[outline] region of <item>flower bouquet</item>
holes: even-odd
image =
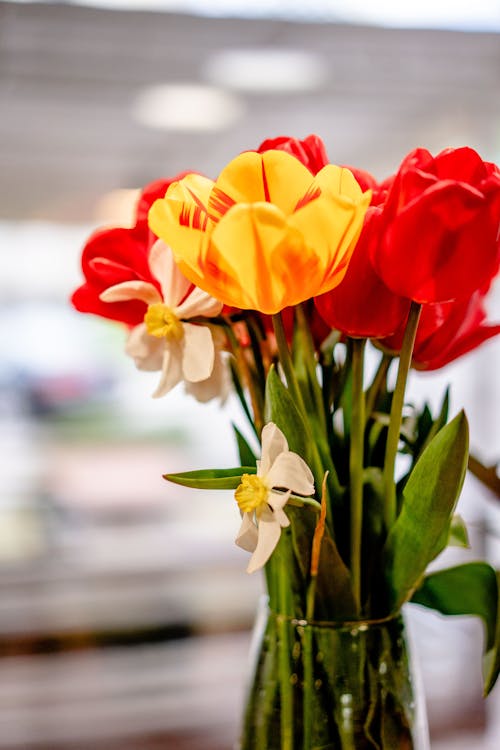
[[[240,747],[244,750],[296,750],[425,748],[428,741],[418,726],[402,608],[409,600],[447,615],[472,614],[483,620],[485,693],[491,689],[500,671],[497,572],[482,560],[428,573],[428,565],[449,545],[467,546],[467,529],[455,510],[468,463],[468,427],[464,412],[449,417],[447,393],[437,414],[404,404],[409,368],[435,370],[500,332],[500,325],[487,324],[484,301],[500,263],[500,170],[469,148],[449,149],[435,156],[420,148],[406,156],[397,173],[380,184],[366,172],[329,163],[322,140],[313,135],[301,141],[286,137],[265,141],[257,150],[241,153],[213,180],[193,172],[150,184],[140,195],[133,227],[100,230],[91,236],[82,253],[85,282],[72,296],[75,308],[123,323],[128,327],[126,350],[140,369],[161,372],[154,396],[163,396],[180,382],[198,399],[224,398],[232,384],[249,429],[234,428],[241,466],[165,474],[168,481],[195,488],[232,490],[242,518],[235,542],[251,554],[247,571],[265,570],[268,606],[252,685],[249,690]],[[378,365],[369,376],[365,362],[368,346]]]

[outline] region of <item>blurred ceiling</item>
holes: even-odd
[[[0,218],[85,222],[95,221],[101,198],[114,189],[138,187],[153,179],[191,168],[214,176],[228,160],[242,150],[255,147],[265,138],[287,133],[301,138],[313,131],[324,137],[332,161],[364,167],[382,178],[394,169],[405,154],[419,144],[435,151],[447,146],[472,145],[487,159],[500,160],[500,34],[385,29],[324,23],[294,23],[281,20],[220,19],[154,12],[114,11],[60,4],[17,4],[0,1]],[[165,129],[144,124],[153,111],[162,110],[149,86],[188,84],[212,88],[188,89],[191,123],[187,130],[181,115],[187,97],[170,100],[170,117]],[[236,53],[247,51],[246,68]]]

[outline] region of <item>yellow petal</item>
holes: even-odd
[[[152,232],[171,247],[176,263],[181,257],[183,265],[191,268],[191,275],[185,274],[193,283],[197,284],[198,274],[198,256],[203,255],[206,242],[206,230],[210,228],[211,222],[208,216],[208,201],[213,185],[212,181],[198,174],[189,174],[180,181],[174,182],[169,186],[164,199],[156,200],[149,211],[148,222]]]
[[[360,193],[360,200],[356,203],[337,195],[325,193],[318,198],[296,211],[288,222],[306,237],[308,251],[317,254],[319,272],[314,282],[315,290],[308,296],[317,296],[321,290],[328,291],[340,283],[347,270],[347,266],[362,228],[365,214],[370,200],[370,195]]]
[[[359,184],[350,170],[344,167],[340,167],[332,164],[327,164],[316,176],[316,180],[323,192],[327,192],[331,195],[336,196],[341,196],[357,203],[361,199],[363,192]]]
[[[216,183],[196,175],[189,175],[168,189],[165,199],[156,202],[150,212],[150,227],[160,238],[170,245],[180,271],[197,286],[227,305],[271,314],[328,290],[340,283],[360,232],[370,197],[369,191],[365,195],[349,170],[329,165],[314,178],[298,160],[285,152],[270,151],[263,154],[248,151],[237,157],[223,170]]]
[[[229,163],[221,173],[216,181],[216,187],[236,202],[270,202],[279,207],[286,215],[291,214],[300,200],[308,191],[314,179],[308,169],[297,159],[286,152],[273,150],[260,154],[253,152],[244,152]]]
[[[304,241],[296,229],[290,226],[281,211],[270,203],[240,204],[234,206],[219,223],[213,231],[207,258],[210,268],[204,281],[205,285],[212,283],[213,287],[207,291],[227,304],[246,309],[256,309],[269,314],[277,312],[289,304],[290,277],[296,273],[293,264],[293,257],[304,258]]]

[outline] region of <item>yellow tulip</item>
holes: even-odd
[[[149,224],[152,231],[170,246],[181,272],[196,285],[227,305],[271,314],[330,290],[341,282],[362,227],[365,213],[370,201],[370,191],[364,193],[349,170],[328,164],[314,177],[299,160],[285,152],[271,150],[264,153],[244,152],[227,165],[215,182],[197,174],[190,174],[170,185],[164,197],[153,204],[149,214]]]

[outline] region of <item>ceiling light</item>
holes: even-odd
[[[207,80],[214,84],[242,91],[265,93],[308,91],[320,88],[326,80],[326,69],[321,59],[315,53],[291,49],[261,48],[229,49],[216,52],[207,61],[202,72]]]
[[[149,128],[182,131],[219,131],[230,127],[242,117],[244,109],[242,102],[232,94],[211,86],[178,83],[151,86],[142,90],[132,104],[132,115],[137,122]]]

